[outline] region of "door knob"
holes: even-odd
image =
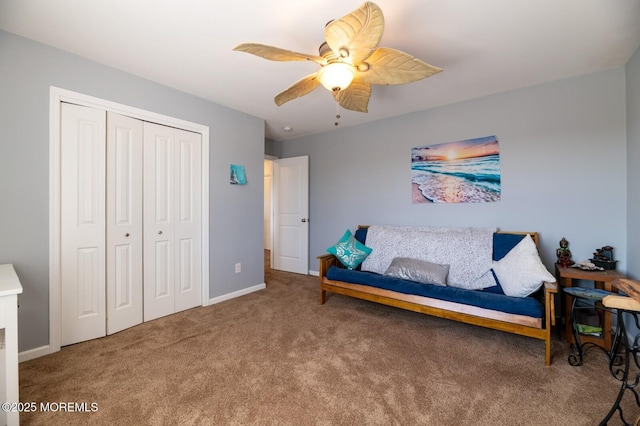
[[[126,232],[125,237],[129,237],[130,235],[131,234],[127,233]]]
[[[302,222],[304,223],[308,220],[306,218],[302,218],[301,221]]]
[[[157,234],[162,235],[163,232],[161,230],[157,232],[159,233]]]

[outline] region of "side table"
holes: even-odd
[[[573,267],[563,267],[557,264],[555,266],[558,284],[563,287],[573,287],[573,280],[580,280],[593,281],[595,288],[611,292],[617,292],[617,288],[613,285],[613,281],[626,277],[624,275],[614,270],[594,271],[586,271]],[[602,327],[603,329],[602,336],[583,336],[582,343],[591,342],[608,350],[611,350],[611,317],[610,312],[605,311],[603,315]],[[567,343],[575,343],[573,336],[571,312],[571,297],[565,297],[564,309],[565,321],[565,335]]]
[[[583,342],[584,338],[593,337],[602,337],[605,331],[602,322],[596,327],[579,324],[577,319],[579,311],[585,309],[598,311],[610,314],[615,314],[615,310],[609,309],[603,305],[603,299],[608,296],[613,296],[615,293],[603,290],[578,287],[564,287],[564,292],[572,298],[571,311],[572,334],[575,343],[571,344],[571,352],[568,358],[569,364],[573,366],[580,366],[588,349],[595,347],[601,350],[606,354],[609,361],[613,364],[616,356],[618,347],[619,325],[616,328],[614,335],[614,340],[611,347],[600,346],[592,341],[587,341]],[[578,306],[578,301],[586,302],[584,306]]]

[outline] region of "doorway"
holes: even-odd
[[[271,175],[272,188],[270,200],[271,206],[271,265],[273,269],[307,275],[309,270],[308,264],[309,258],[309,156],[300,156],[273,160],[272,177]]]
[[[264,253],[265,271],[272,266],[271,259],[272,226],[271,228],[272,218],[272,193],[273,189],[272,184],[273,161],[276,157],[265,155],[264,164],[264,203],[263,222],[264,220],[263,237]]]
[[[201,237],[201,279],[204,284],[200,287],[202,307],[208,305],[209,301],[209,149],[209,127],[178,119],[62,89],[55,87],[50,87],[50,158],[49,255],[49,322],[50,330],[49,353],[60,351],[61,344],[61,232],[61,153],[60,125],[61,115],[61,104],[68,103],[93,108],[97,108],[143,121],[185,130],[201,135],[202,149],[200,187],[202,198],[200,213],[202,218]]]

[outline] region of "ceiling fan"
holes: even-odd
[[[384,17],[381,9],[372,2],[365,2],[358,9],[339,19],[329,22],[325,28],[325,42],[319,47],[319,55],[310,55],[256,43],[241,43],[232,50],[245,52],[276,61],[313,61],[322,66],[318,71],[301,79],[275,97],[275,102],[278,106],[309,93],[321,84],[331,91],[336,102],[345,109],[367,113],[372,84],[383,85],[396,85],[410,83],[438,73],[443,70],[430,65],[406,53],[390,48],[378,47],[384,28]]]

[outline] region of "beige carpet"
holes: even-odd
[[[20,414],[23,425],[246,425],[595,425],[608,412],[619,385],[610,375],[604,355],[595,351],[589,352],[582,367],[572,367],[567,364],[568,346],[556,339],[552,367],[544,366],[544,349],[541,341],[413,313],[333,294],[325,305],[320,305],[317,278],[267,270],[267,289],[209,307],[194,309],[137,326],[108,337],[66,347],[60,352],[20,364],[20,395],[22,402],[83,403],[97,412],[41,412]],[[631,422],[639,412],[629,397],[624,402]],[[610,424],[621,424],[617,415]]]

